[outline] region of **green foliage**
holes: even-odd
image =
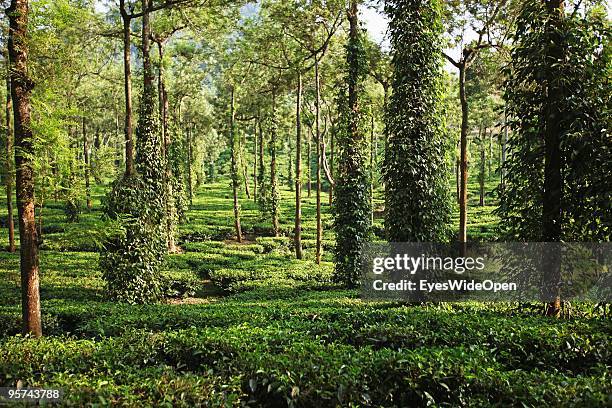
[[[125,231],[110,239],[106,244],[104,252],[100,254],[100,267],[107,285],[107,291],[112,298],[130,303],[144,303],[158,300],[162,293],[159,271],[165,251],[165,240],[162,235],[163,225],[151,223],[151,213],[159,213],[159,208],[150,208],[145,204],[151,197],[151,191],[139,175],[123,177],[115,182],[105,201],[105,213],[110,217],[121,221]],[[134,203],[143,203],[135,207]]]
[[[555,102],[559,115],[562,174],[562,239],[569,241],[609,241],[612,236],[612,208],[609,204],[610,190],[609,176],[612,172],[612,140],[610,136],[610,115],[612,88],[609,80],[611,51],[609,22],[603,10],[596,8],[583,17],[566,15],[557,28],[549,23],[549,17],[542,2],[528,2],[523,5],[517,23],[515,38],[516,45],[507,72],[509,78],[505,85],[505,98],[510,119],[509,125],[513,132],[508,143],[509,156],[503,170],[506,175],[506,185],[499,189],[501,197],[499,213],[506,236],[511,239],[538,240],[542,238],[542,221],[544,162],[544,113],[547,102],[548,86],[559,86],[564,92],[563,100]],[[551,39],[559,36],[564,40],[558,44],[564,57],[559,61],[547,59]],[[555,78],[551,85],[545,78]]]
[[[347,113],[346,81],[358,86],[360,112],[374,112],[378,131],[383,90],[364,74],[367,64],[379,84],[386,84],[395,68],[394,96],[386,119],[392,139],[384,177],[392,182],[387,226],[398,240],[444,240],[457,219],[447,200],[445,124],[440,103],[457,108],[455,88],[443,94],[440,82],[440,4],[454,8],[453,34],[488,17],[499,1],[388,0],[395,60],[392,65],[378,48],[370,50],[373,58],[363,58],[364,36],[344,50],[346,0],[310,1],[265,1],[242,8],[243,2],[222,2],[214,7],[181,7],[155,11],[153,31],[161,35],[181,21],[188,22],[180,34],[167,40],[164,64],[169,96],[172,143],[167,154],[172,177],[165,179],[153,93],[145,94],[134,106],[139,109],[137,174],[117,178],[121,170],[123,75],[114,38],[91,36],[92,32],[116,32],[119,14],[111,7],[105,16],[88,2],[69,0],[32,1],[30,68],[36,85],[33,96],[33,129],[36,136],[37,218],[42,216],[41,277],[43,339],[21,337],[19,255],[0,251],[0,386],[28,386],[65,389],[63,406],[363,407],[419,406],[610,406],[611,327],[609,318],[592,304],[573,303],[571,318],[543,319],[540,305],[508,303],[407,304],[361,300],[356,290],[342,290],[337,282],[355,284],[359,249],[369,230],[369,168],[364,165],[368,142],[354,138],[355,120],[362,135],[371,124]],[[562,69],[573,93],[564,101],[572,127],[565,140],[567,201],[571,208],[585,207],[567,214],[567,237],[609,238],[607,178],[610,172],[609,113],[609,32],[607,20],[588,1],[567,24],[568,60],[558,66],[538,60],[541,70]],[[273,146],[281,181],[290,158],[285,146],[295,135],[295,69],[311,66],[310,56],[336,28],[321,64],[322,128],[338,131],[335,180],[338,184],[335,206],[322,205],[324,262],[315,264],[316,199],[302,195],[303,260],[294,259],[292,233],[295,194],[279,181],[273,187],[269,168]],[[252,139],[228,146],[228,99],[215,93],[229,79],[240,81],[235,135],[249,131],[256,116],[263,121],[266,154],[258,187],[264,211],[245,197],[243,172],[238,170],[244,242],[237,245],[232,233],[233,214],[229,178],[230,148],[252,152]],[[498,61],[505,53],[482,50],[468,73],[468,95],[473,115],[488,130],[498,128]],[[499,218],[491,213],[499,192],[493,192],[484,207],[476,207],[479,179],[490,193],[498,181],[485,178],[471,170],[469,240],[490,240],[499,238]],[[82,136],[74,120],[85,116],[92,142],[93,208],[74,217],[78,203],[84,203]],[[181,252],[166,256],[166,198],[174,201],[178,233]],[[313,131],[313,72],[303,72],[303,125]],[[514,81],[514,93],[540,100],[543,87],[535,69],[533,82]],[[511,111],[517,122],[526,117],[525,127],[513,128],[517,134],[532,126],[540,103]],[[382,240],[383,190],[374,186],[374,228]],[[7,243],[5,208],[0,208],[0,248]],[[271,237],[270,214],[279,215],[281,237]],[[516,142],[528,149],[541,143],[535,134]],[[273,128],[270,124],[272,79],[277,88]],[[187,208],[184,186],[188,176],[194,204]],[[527,44],[535,50],[548,46],[544,35]],[[542,30],[538,15],[526,32]],[[336,271],[331,256],[333,247],[341,254]],[[116,179],[100,207],[99,200],[111,179]],[[537,203],[538,194],[526,195],[525,206]],[[486,36],[503,34],[496,23]],[[503,24],[514,19],[503,7]],[[533,167],[522,167],[515,180],[528,173]],[[528,61],[519,44],[515,57]],[[541,184],[539,163],[534,174]],[[268,143],[274,129],[277,143]],[[480,146],[471,142],[472,156]],[[331,99],[340,92],[338,107]],[[103,211],[111,220],[99,221]],[[166,197],[170,183],[174,197]]]
[[[275,311],[263,308],[261,304],[240,307],[240,303],[228,302],[225,312],[213,305],[183,311],[159,310],[155,318],[147,318],[156,310],[134,309],[130,317],[110,327],[101,318],[97,334],[114,334],[97,340],[60,337],[38,340],[10,338],[0,342],[1,369],[5,379],[3,387],[20,378],[27,385],[65,385],[76,392],[65,394],[69,401],[88,401],[98,396],[130,398],[125,392],[137,384],[141,387],[163,382],[162,378],[192,379],[183,383],[184,398],[190,401],[203,391],[194,384],[206,384],[206,395],[223,396],[237,403],[248,400],[263,406],[369,405],[382,406],[425,406],[433,404],[489,406],[493,403],[505,406],[573,405],[599,406],[605,403],[610,382],[605,373],[610,356],[605,347],[606,336],[588,334],[589,326],[544,324],[542,319],[525,319],[519,331],[508,328],[506,320],[484,315],[480,317],[442,312],[364,306],[351,311],[347,304],[338,303],[316,308],[299,297],[305,312],[293,312],[289,301],[279,302]],[[207,328],[180,327],[198,321]],[[155,332],[132,328],[143,323]],[[557,371],[546,370],[550,364],[559,365]],[[322,297],[317,300],[326,304],[331,298]],[[106,388],[99,388],[100,381],[108,381]],[[98,370],[105,366],[112,376]],[[171,390],[169,399],[178,398]],[[242,322],[249,315],[252,323]],[[203,321],[202,311],[209,316]]]
[[[441,242],[448,239],[448,222],[451,212],[446,154],[448,147],[440,111],[441,40],[443,28],[441,22],[441,5],[439,1],[419,1],[410,2],[400,1],[388,1],[385,8],[390,18],[390,29],[392,46],[394,50],[393,61],[394,68],[393,91],[387,113],[388,151],[384,161],[383,172],[386,188],[386,205],[385,226],[389,240],[402,242],[419,241]]]

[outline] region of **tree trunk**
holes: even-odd
[[[13,193],[12,189],[13,183],[13,162],[14,158],[13,135],[11,117],[12,106],[10,68],[10,64],[7,51],[5,55],[6,69],[6,105],[5,105],[6,121],[6,178],[5,182],[7,203],[7,222],[9,241],[8,251],[12,253],[16,250],[15,246],[13,208]]]
[[[317,55],[315,58],[315,91],[316,95],[315,106],[315,125],[317,149],[316,181],[317,185],[316,198],[316,221],[317,225],[316,242],[316,263],[320,265],[322,256],[322,225],[321,202],[321,190],[322,184],[321,173],[323,149],[324,147],[322,141],[320,125],[320,103],[321,101],[320,90],[319,63]]]
[[[154,87],[153,83],[154,79],[154,74],[152,68],[150,51],[151,45],[151,38],[150,11],[151,0],[142,0],[142,7],[143,11],[142,22],[142,47],[143,69],[143,95],[146,97],[154,94]]]
[[[38,237],[35,220],[34,179],[33,167],[34,141],[31,126],[31,114],[30,97],[34,85],[28,75],[27,60],[28,49],[27,38],[28,12],[28,0],[12,0],[7,12],[10,27],[8,42],[9,55],[11,63],[10,77],[11,83],[11,93],[14,106],[14,124],[17,203],[19,219],[21,284],[22,294],[22,310],[23,332],[39,338],[42,334],[39,281]]]
[[[389,157],[389,138],[387,120],[388,105],[389,93],[389,84],[385,81],[383,84],[383,92],[384,90],[383,99],[383,118],[384,126],[383,130],[384,146],[384,157]],[[388,207],[387,204],[387,186],[383,178],[383,183],[385,206],[385,212]]]
[[[246,131],[242,133],[241,144],[241,148],[240,152],[243,163],[243,174],[245,186],[245,191],[248,199],[251,200],[251,194],[250,190],[248,172],[249,168],[248,159],[247,148],[247,144]]]
[[[291,140],[287,140],[287,164],[288,168],[287,185],[290,189],[290,191],[293,191],[294,187],[293,170],[293,149],[291,144]]]
[[[246,133],[242,131],[242,135],[237,138],[238,144],[238,154],[237,158],[239,163],[240,170],[241,170],[244,183],[245,192],[248,200],[250,200],[251,196],[249,184],[248,169],[248,162],[246,156]]]
[[[123,28],[123,52],[124,74],[125,117],[124,131],[125,143],[125,171],[126,175],[133,175],[135,170],[134,165],[134,146],[132,120],[133,121],[131,73],[131,31],[130,29],[131,19],[125,7],[125,0],[119,0],[120,4],[120,13],[122,18]]]
[[[372,208],[371,210],[372,186],[369,179],[373,168],[373,158],[372,149],[374,136],[371,128],[369,133],[360,129],[360,117],[359,94],[360,84],[363,80],[360,64],[361,55],[357,0],[350,0],[346,13],[349,24],[348,42],[346,48],[346,59],[347,71],[346,80],[347,94],[346,119],[347,131],[338,138],[340,149],[338,163],[338,176],[336,180],[335,227],[337,245],[335,251],[336,262],[333,280],[351,288],[357,287],[363,262],[362,257],[363,247],[371,230]],[[368,148],[368,136],[370,140],[370,148]]]
[[[488,179],[490,179],[492,174],[492,170],[493,150],[493,132],[492,129],[489,133],[488,141],[489,145],[488,167]]]
[[[307,143],[307,195],[310,199],[311,196],[312,184],[311,166],[312,152],[312,137],[313,135],[312,128],[309,124],[309,131]]]
[[[82,117],[82,125],[83,147],[83,154],[84,172],[86,195],[86,204],[88,209],[91,210],[92,208],[91,194],[90,179],[90,155],[86,129],[86,121],[85,117]]]
[[[188,191],[190,206],[193,206],[193,190],[192,167],[192,138],[193,124],[189,123],[187,127],[187,132],[186,136],[187,140],[187,165],[188,187]]]
[[[330,145],[330,160],[329,169],[332,179],[334,178],[334,162],[335,140],[335,126],[332,122],[331,126]],[[333,204],[334,194],[334,187],[333,183],[330,183],[329,188],[329,205],[331,208]]]
[[[375,130],[374,125],[375,127],[374,116],[373,108],[372,106],[371,117],[370,142],[370,196],[371,218],[372,225],[374,222],[374,169],[375,145]]]
[[[256,203],[258,199],[258,193],[257,166],[258,161],[257,158],[258,147],[257,124],[257,120],[256,118],[253,127],[254,144],[253,155],[253,184],[254,182],[253,198]]]
[[[163,143],[162,148],[165,169],[164,176],[164,184],[166,188],[166,233],[167,247],[169,253],[176,253],[177,249],[175,237],[176,207],[175,209],[173,186],[172,181],[172,164],[170,160],[169,150],[171,145],[171,136],[169,132],[169,102],[168,95],[165,84],[165,77],[163,67],[164,52],[162,39],[157,42],[159,55],[158,78],[158,89],[159,93],[161,126]]]
[[[456,156],[455,161],[455,166],[456,196],[457,203],[460,203],[460,192],[461,188],[460,177],[460,167],[461,163],[460,158],[459,156]]]
[[[485,180],[486,176],[485,169],[485,159],[486,161],[485,152],[485,145],[486,129],[484,129],[484,133],[480,139],[480,163],[479,186],[479,206],[483,207],[485,204]]]
[[[505,167],[507,147],[508,135],[507,112],[504,115],[504,132],[502,144],[501,149],[501,169],[500,173],[501,183],[501,190],[503,194],[505,187]]]
[[[264,151],[263,130],[261,120],[259,117],[257,120],[258,131],[259,151],[259,160],[258,181],[260,193],[260,199],[264,199],[266,194],[265,189],[265,165],[264,156],[265,152]]]
[[[277,167],[276,158],[277,137],[276,110],[276,92],[273,90],[272,99],[272,128],[270,133],[271,137],[270,144],[270,187],[271,201],[272,221],[273,229],[275,237],[280,236],[279,218],[278,199],[279,201],[278,192]]]
[[[231,90],[230,117],[230,136],[232,180],[233,200],[233,204],[236,238],[240,244],[242,241],[242,234],[240,218],[240,208],[238,198],[238,186],[239,182],[238,177],[237,159],[235,131],[235,91],[233,86]]]
[[[561,242],[562,204],[562,197],[563,185],[561,169],[561,160],[560,135],[563,130],[561,126],[561,113],[558,108],[565,95],[563,83],[555,74],[551,67],[546,81],[548,89],[544,110],[544,121],[545,125],[544,136],[544,180],[542,238],[544,242]],[[550,30],[552,38],[551,44],[547,49],[549,53],[547,60],[555,63],[563,61],[564,55],[562,44],[563,39],[560,32],[564,10],[563,0],[546,0],[545,3],[550,19],[548,30]],[[548,255],[546,276],[547,290],[547,298],[550,300],[546,312],[548,316],[559,317],[561,301],[558,284],[560,280],[560,253],[553,249]]]
[[[301,150],[301,139],[302,133],[301,128],[302,76],[301,71],[298,70],[298,79],[296,95],[296,164],[295,169],[296,173],[295,178],[295,217],[294,240],[294,245],[297,259],[302,259],[301,224],[301,191],[302,185],[301,181],[302,173]]]
[[[462,114],[460,146],[460,198],[459,202],[460,210],[459,241],[462,252],[465,248],[467,240],[467,193],[468,171],[467,145],[468,123],[468,103],[465,85],[466,79],[466,70],[465,63],[459,67],[459,79],[460,97]]]

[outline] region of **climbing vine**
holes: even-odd
[[[100,264],[108,293],[112,298],[129,303],[147,303],[156,301],[162,296],[163,282],[160,271],[166,249],[165,196],[166,190],[163,184],[163,161],[160,149],[161,143],[156,115],[154,114],[155,100],[153,95],[145,92],[142,99],[140,116],[136,131],[137,141],[136,174],[127,174],[114,184],[105,201],[105,214],[114,219],[120,219],[124,226],[123,233],[107,244],[105,252],[100,256]]]
[[[357,26],[356,2],[349,11],[349,19],[351,19],[351,33],[346,49],[347,70],[345,74],[346,88],[341,91],[338,100],[340,119],[339,129],[337,133],[339,158],[337,174],[334,214],[335,216],[334,225],[336,233],[336,241],[335,256],[336,264],[334,280],[350,287],[355,287],[358,283],[361,270],[362,250],[371,233],[371,225],[370,180],[367,165],[368,149],[363,120],[359,107],[359,102],[363,97],[364,90],[363,83],[368,69],[361,35]]]
[[[389,240],[400,242],[422,241],[441,242],[448,239],[451,208],[449,190],[447,155],[449,144],[445,134],[440,106],[441,46],[443,28],[441,20],[442,10],[440,0],[419,0],[411,1],[393,0],[386,2],[386,11],[390,18],[390,31],[395,71],[392,86],[393,90],[387,112],[388,148],[383,167],[383,176],[386,188],[385,227]]]

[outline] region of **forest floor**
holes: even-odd
[[[105,297],[93,235],[100,221],[101,187],[95,189],[94,209],[82,215],[78,223],[66,224],[62,204],[50,201],[44,211],[44,239],[41,255],[41,293],[45,337],[36,341],[18,336],[20,322],[19,255],[0,252],[0,386],[15,386],[20,379],[24,385],[63,388],[65,405],[188,406],[405,406],[604,406],[611,403],[612,324],[587,305],[574,305],[573,317],[559,320],[542,317],[534,305],[466,303],[412,306],[399,303],[362,301],[357,291],[344,290],[331,284],[333,236],[328,207],[324,208],[324,260],[319,267],[314,261],[315,228],[314,194],[304,202],[304,260],[294,260],[290,236],[293,224],[292,192],[284,188],[281,222],[284,238],[270,237],[269,221],[261,219],[255,202],[242,197],[242,224],[250,240],[240,246],[232,240],[233,216],[228,181],[203,185],[196,192],[187,221],[180,229],[182,253],[168,256],[164,269],[171,299],[161,305],[135,306],[113,303]],[[495,239],[498,224],[490,206],[477,208],[476,184],[472,184],[469,237],[482,240]],[[6,246],[6,228],[0,228],[0,246]],[[378,231],[382,220],[376,220]]]

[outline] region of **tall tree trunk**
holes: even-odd
[[[504,193],[506,180],[505,179],[505,168],[507,148],[508,134],[507,113],[504,113],[504,132],[501,149],[501,169],[500,173],[501,183],[501,191]]]
[[[459,202],[460,210],[459,241],[461,250],[463,255],[465,249],[465,245],[467,241],[467,193],[468,171],[467,144],[467,138],[469,126],[468,121],[468,103],[465,85],[466,79],[466,67],[463,63],[459,68],[459,78],[460,98],[462,115],[460,145],[460,197]]]
[[[334,178],[334,169],[335,139],[336,135],[335,134],[336,131],[335,126],[332,122],[331,124],[330,145],[330,158],[329,169],[332,179]],[[329,183],[329,206],[332,207],[334,198],[334,187],[333,183]]]
[[[558,78],[553,69],[549,68],[548,77],[546,81],[548,89],[544,110],[545,131],[544,136],[544,181],[542,237],[543,242],[561,242],[561,237],[563,180],[561,170],[562,164],[561,159],[560,134],[564,131],[561,127],[561,114],[559,107],[565,95],[563,82]],[[564,55],[562,40],[561,28],[564,12],[564,0],[544,0],[550,20],[547,28],[551,34],[551,46],[547,47],[548,52],[547,59],[552,64],[563,61]],[[558,284],[560,280],[560,253],[554,249],[550,251],[547,263],[547,282],[550,286],[547,296],[551,300],[548,305],[546,315],[558,317],[560,313],[561,300]]]
[[[7,49],[5,56],[6,68],[6,102],[5,106],[6,122],[6,178],[5,182],[7,203],[7,223],[9,238],[9,242],[8,251],[12,253],[16,251],[15,244],[15,239],[13,211],[13,192],[12,188],[13,184],[13,162],[14,158],[13,137],[12,124],[11,120],[12,106],[11,89],[10,66],[9,58]]]
[[[275,237],[280,236],[278,200],[279,200],[277,173],[276,152],[277,145],[276,100],[276,92],[274,89],[272,96],[272,128],[270,133],[271,137],[270,144],[270,189],[271,201],[272,221],[273,229]]]
[[[33,169],[34,141],[31,126],[31,112],[30,97],[34,85],[28,74],[27,59],[28,49],[27,36],[28,14],[28,0],[12,0],[7,12],[10,27],[8,42],[9,55],[11,63],[10,76],[14,118],[17,203],[19,219],[21,284],[22,294],[22,317],[24,334],[31,334],[36,337],[40,337],[42,333],[39,281],[38,237],[35,220],[34,177]]]
[[[256,203],[258,199],[258,193],[257,166],[258,162],[257,158],[258,146],[257,123],[257,119],[254,120],[253,127],[254,144],[253,155],[253,184],[254,182],[253,198]]]
[[[189,123],[187,127],[187,135],[186,133],[187,141],[187,165],[188,187],[188,191],[190,206],[193,206],[193,190],[192,167],[193,154],[192,149],[192,143],[193,135],[192,137],[193,128],[193,124]]]
[[[372,186],[369,181],[370,172],[373,166],[372,149],[368,147],[368,133],[360,130],[359,84],[363,79],[360,62],[363,57],[359,29],[357,0],[350,0],[350,5],[346,12],[349,23],[349,36],[346,51],[347,74],[346,81],[348,96],[346,111],[347,132],[340,136],[338,142],[340,147],[336,185],[335,218],[336,246],[335,253],[336,263],[333,279],[350,288],[357,286],[362,265],[362,251],[371,227],[372,212],[370,203]],[[373,131],[369,134],[373,141]]]
[[[86,204],[88,209],[92,209],[91,191],[90,182],[90,156],[88,140],[87,138],[86,121],[85,117],[83,115],[82,120],[82,125],[83,147],[83,154],[84,172],[86,195]]]
[[[375,130],[374,113],[372,107],[371,112],[371,118],[370,141],[370,161],[369,165],[370,169],[370,196],[371,218],[371,222],[373,225],[374,219],[374,168],[375,146]]]
[[[242,243],[242,234],[240,218],[240,208],[238,198],[238,186],[239,182],[238,177],[237,159],[235,129],[235,91],[233,85],[231,89],[230,114],[230,137],[232,182],[233,200],[234,222],[237,242]]]
[[[151,33],[150,16],[151,0],[142,0],[142,7],[143,11],[142,22],[142,47],[143,69],[143,75],[144,79],[143,84],[143,93],[145,96],[154,95],[154,84],[153,86],[154,76],[151,60]]]
[[[458,205],[461,200],[461,157],[460,157],[455,154],[455,188],[457,200]]]
[[[485,204],[485,181],[486,177],[485,162],[486,159],[485,154],[485,140],[487,131],[485,127],[484,132],[480,138],[480,159],[479,190],[479,206],[483,207]]]
[[[290,191],[293,191],[294,187],[293,170],[293,148],[291,144],[291,140],[287,140],[287,168],[288,172],[287,179],[287,185],[290,189]]]
[[[309,128],[310,131],[307,142],[307,196],[311,198],[312,182],[311,167],[312,153],[312,128]]]
[[[248,165],[246,150],[246,133],[243,132],[242,137],[238,140],[240,140],[240,147],[239,152],[242,166],[242,170],[246,195],[249,200],[251,199],[250,186],[249,188]]]
[[[488,179],[490,179],[492,174],[492,170],[493,152],[493,132],[492,129],[489,133],[488,141],[489,145],[488,166]]]
[[[123,28],[123,53],[124,75],[125,116],[124,132],[125,142],[125,175],[133,175],[135,170],[134,165],[134,151],[133,128],[132,124],[133,120],[131,73],[131,29],[130,31],[131,18],[126,9],[125,0],[119,0],[120,6],[120,13],[122,18]]]
[[[383,128],[384,148],[384,157],[388,157],[389,151],[388,153],[389,147],[389,138],[387,120],[388,105],[389,95],[389,84],[385,81],[383,84],[383,92],[384,90],[383,99],[383,124],[384,124]],[[386,184],[383,178],[383,184],[385,204],[385,212],[387,207],[387,188]]]
[[[317,225],[316,242],[316,263],[320,265],[322,256],[322,225],[321,202],[321,175],[323,148],[320,125],[320,87],[319,64],[318,57],[315,55],[315,107],[315,125],[317,149],[316,182],[317,191],[316,192],[316,221]]]
[[[266,199],[265,198],[266,193],[265,188],[265,163],[264,156],[265,154],[264,149],[263,130],[261,121],[261,117],[258,117],[257,122],[258,132],[259,158],[258,179],[260,200]]]
[[[172,180],[172,165],[169,152],[171,144],[171,136],[169,130],[169,101],[165,83],[165,78],[163,66],[164,52],[162,39],[157,42],[159,55],[158,78],[158,87],[159,93],[161,126],[163,142],[162,149],[165,168],[164,179],[164,184],[166,188],[166,228],[168,253],[176,253],[177,249],[175,235],[176,209],[174,200],[174,196]]]
[[[296,173],[295,178],[295,217],[294,240],[294,245],[297,259],[302,259],[301,224],[301,206],[302,172],[301,149],[302,142],[301,140],[302,134],[301,121],[302,73],[298,69],[298,75],[296,97],[296,164],[295,169]]]

